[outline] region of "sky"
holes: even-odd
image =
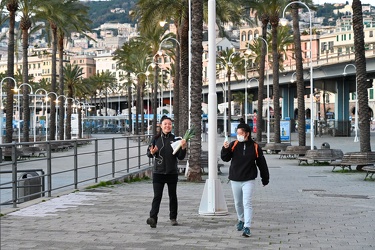
[[[346,3],[348,1],[351,6],[352,0],[314,0],[312,1],[316,4],[333,3]],[[375,4],[374,0],[361,0],[361,3],[364,4],[370,4],[370,2],[372,2],[371,4],[374,5],[375,5]]]

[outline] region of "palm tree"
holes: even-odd
[[[201,124],[202,120],[201,116],[202,110],[202,60],[203,48],[202,44],[203,36],[203,2],[199,0],[192,0],[192,45],[191,43],[192,48],[191,79],[190,98],[195,101],[191,101],[191,112],[190,116],[191,122],[191,127],[194,127],[196,132],[195,136],[190,144],[189,167],[187,177],[188,181],[194,181],[196,182],[201,181],[201,147]]]
[[[50,30],[51,38],[51,84],[50,91],[56,93],[57,91],[56,77],[57,75],[57,64],[56,66],[57,58],[57,40],[58,28],[60,24],[64,23],[64,10],[63,1],[59,0],[41,0],[41,4],[35,16],[39,19],[45,20],[50,24],[46,28]],[[56,131],[55,127],[56,107],[55,97],[53,94],[51,99],[50,120],[50,139],[54,141]]]
[[[58,43],[59,65],[59,94],[63,95],[64,93],[64,39],[68,37],[65,36],[68,35],[73,31],[83,33],[90,30],[89,25],[92,21],[88,17],[87,7],[82,4],[76,0],[66,0],[63,2],[64,16],[65,20],[69,20],[69,21],[59,25],[57,34],[58,36]],[[59,135],[61,141],[64,137],[64,106],[64,102],[59,102],[59,128],[60,126]]]
[[[228,131],[224,131],[224,132],[228,132],[229,131],[229,135],[231,134],[231,128],[232,108],[231,100],[232,102],[231,85],[231,77],[233,73],[235,77],[237,80],[236,67],[240,72],[242,67],[243,70],[242,58],[241,58],[238,53],[231,49],[225,49],[227,50],[220,51],[219,57],[217,58],[217,62],[219,63],[221,68],[218,69],[223,69],[222,67],[226,68],[225,69],[227,80],[227,87],[228,109],[228,121],[223,121],[228,123],[227,129]]]
[[[304,97],[305,95],[305,91],[303,75],[303,67],[302,54],[300,33],[299,22],[299,17],[298,10],[300,5],[297,3],[291,5],[292,10],[291,10],[293,22],[292,27],[293,27],[294,49],[295,58],[296,64],[296,80],[297,90],[298,112],[298,136],[299,146],[306,146],[306,136],[305,127],[306,123],[305,110],[305,101]],[[307,5],[312,5],[311,0],[305,1]],[[291,3],[294,0],[290,0]]]
[[[358,110],[360,133],[360,152],[371,152],[370,135],[370,119],[368,109],[368,95],[367,84],[366,61],[365,54],[364,31],[363,20],[362,5],[360,0],[353,0],[352,4],[353,14],[353,22],[354,40],[355,54],[356,76],[357,80],[358,102]]]
[[[83,74],[83,69],[77,65],[75,65],[67,64],[64,68],[64,77],[66,82],[67,88],[68,107],[67,107],[66,128],[66,137],[67,139],[71,139],[71,126],[72,106],[72,100],[75,96],[74,97],[74,92],[75,86],[81,84],[81,77]]]
[[[261,44],[261,52],[259,62],[259,71],[258,69],[259,76],[258,97],[257,118],[257,122],[256,127],[257,125],[256,140],[258,142],[262,141],[263,123],[263,101],[264,81],[266,61],[266,56],[269,58],[269,55],[266,55],[267,52],[266,45],[263,41],[259,41]],[[249,2],[249,6],[251,6],[251,10],[255,17],[261,20],[262,33],[261,37],[267,41],[267,29],[269,22],[269,12],[268,5],[269,1],[265,0],[253,0]],[[268,65],[266,66],[269,67],[269,62],[267,61]],[[266,108],[269,110],[269,107]]]
[[[22,65],[22,83],[29,83],[28,66],[28,58],[29,36],[29,32],[37,30],[43,26],[39,25],[35,26],[33,30],[30,30],[32,26],[32,17],[38,7],[40,3],[38,0],[19,0],[19,6],[21,15],[20,28],[22,32],[22,56],[23,60]],[[23,108],[24,106],[23,114],[24,118],[23,118],[25,125],[24,124],[23,137],[24,141],[29,141],[30,110],[29,108],[29,87],[25,85],[22,90],[23,98]]]
[[[2,1],[2,4],[5,4],[7,9],[9,12],[9,25],[8,48],[7,77],[14,78],[14,54],[15,38],[14,40],[15,32],[15,20],[16,12],[18,9],[18,0],[10,0],[6,1]],[[12,89],[14,89],[14,81],[8,78],[7,89],[7,93],[6,114],[13,114],[13,97],[14,95]],[[8,115],[6,119],[6,142],[11,144],[12,140],[13,129],[12,122],[13,118],[12,115]]]
[[[280,53],[279,55],[278,34],[280,14],[285,2],[284,0],[269,0],[269,14],[271,27],[272,41],[272,67],[273,71],[272,76],[273,74],[273,101],[275,122],[274,125],[274,143],[281,143],[280,136],[280,102],[279,97],[280,99],[279,84],[279,61]]]

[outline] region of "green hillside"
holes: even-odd
[[[134,23],[129,16],[129,11],[133,9],[133,8],[137,1],[131,0],[114,0],[110,1],[103,1],[97,2],[99,1],[89,2],[82,2],[89,7],[89,16],[93,23],[92,22],[91,28],[96,28],[102,24],[108,22],[130,23]],[[116,8],[124,9],[126,11],[123,13],[112,13],[111,10]]]

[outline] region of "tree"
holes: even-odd
[[[368,87],[367,82],[366,61],[365,54],[364,31],[363,20],[362,5],[360,0],[353,0],[352,4],[353,14],[353,20],[354,42],[355,54],[356,76],[357,81],[358,103],[359,129],[360,127],[360,152],[371,152],[370,135],[370,119],[368,109],[368,93],[367,89]]]
[[[201,155],[201,126],[202,120],[201,116],[202,112],[202,72],[203,68],[202,63],[203,45],[202,47],[203,35],[203,3],[199,0],[192,0],[192,45],[192,50],[191,73],[191,86],[190,90],[191,106],[190,114],[191,126],[195,128],[195,136],[190,144],[189,167],[187,177],[188,181],[201,181],[201,161],[200,163]]]
[[[262,141],[263,123],[263,100],[265,73],[266,61],[266,57],[269,58],[269,55],[266,55],[267,51],[266,44],[262,41],[257,41],[261,43],[261,51],[259,63],[259,71],[258,69],[259,76],[258,97],[258,101],[257,124],[256,141]],[[263,0],[253,0],[248,4],[251,6],[251,10],[255,17],[260,19],[262,28],[262,38],[267,41],[267,28],[269,23],[269,19],[268,6],[269,1]],[[269,68],[269,63],[267,59],[267,68]],[[269,107],[266,108],[269,110]]]
[[[274,128],[274,143],[281,143],[280,136],[280,102],[279,97],[280,99],[279,84],[279,59],[280,53],[279,55],[278,35],[280,14],[281,8],[286,5],[284,0],[269,0],[269,14],[271,27],[272,41],[272,64],[273,74],[272,72],[273,78],[273,93],[274,115],[275,119]]]
[[[2,4],[6,4],[6,7],[9,12],[9,27],[8,48],[7,77],[9,77],[7,84],[7,94],[6,113],[8,114],[6,118],[6,142],[11,144],[12,140],[13,128],[12,124],[13,118],[12,113],[13,115],[13,99],[14,95],[12,89],[14,89],[15,82],[10,79],[13,78],[14,80],[14,48],[15,24],[15,20],[16,12],[18,9],[18,0],[9,0],[7,1],[2,1]]]
[[[59,70],[59,95],[64,95],[64,85],[64,39],[69,39],[65,36],[69,34],[74,31],[83,34],[87,31],[90,31],[89,24],[93,23],[88,17],[88,12],[87,7],[76,0],[65,0],[63,3],[64,19],[70,21],[59,24],[57,33],[58,37]],[[60,128],[59,133],[59,137],[62,141],[64,137],[64,108],[65,102],[59,102],[59,126]]]
[[[68,105],[67,109],[66,126],[66,137],[67,139],[71,139],[71,126],[72,106],[72,99],[74,99],[75,95],[74,91],[76,86],[82,83],[81,77],[83,74],[83,69],[77,65],[75,65],[67,64],[64,68],[64,77],[66,82],[67,88],[67,93]]]
[[[231,104],[232,99],[231,86],[231,77],[233,73],[235,77],[237,80],[236,67],[240,72],[241,68],[243,68],[241,60],[242,60],[238,53],[231,49],[227,49],[227,50],[220,51],[219,57],[217,58],[217,62],[220,64],[219,69],[221,69],[225,68],[226,75],[227,79],[227,88],[228,110],[228,120],[223,122],[225,122],[229,123],[227,127],[228,131],[223,131],[225,132],[229,132],[229,136],[231,133],[231,125],[232,111],[231,107],[232,103]]]

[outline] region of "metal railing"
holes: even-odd
[[[130,175],[145,171],[151,168],[151,159],[146,156],[149,136],[145,135],[127,136],[116,135],[116,137],[108,138],[82,139],[59,141],[20,143],[0,144],[1,149],[0,178],[0,205],[12,205],[17,208],[17,204],[37,196],[39,197],[44,196],[51,197],[52,193],[56,193],[66,191],[73,191],[79,188],[103,181],[125,178]],[[29,148],[34,148],[31,154]]]

